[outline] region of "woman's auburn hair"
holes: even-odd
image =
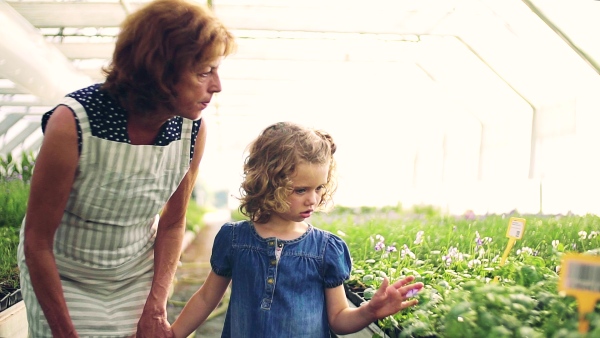
[[[232,34],[208,7],[186,0],[155,0],[145,5],[128,16],[122,24],[116,43],[111,63],[102,70],[106,78],[103,88],[117,98],[129,109],[134,107],[137,112],[153,111],[159,105],[171,109],[177,93],[174,88],[184,71],[196,71],[221,57],[224,57],[234,52],[236,46]]]
[[[264,223],[268,221],[273,213],[282,213],[289,210],[288,196],[293,192],[293,183],[291,179],[296,172],[297,164],[304,163],[322,165],[329,164],[328,176],[323,195],[317,206],[317,210],[326,209],[337,187],[336,172],[336,163],[333,156],[336,150],[336,145],[330,135],[323,131],[308,128],[289,122],[280,122],[267,127],[249,146],[243,169],[243,180],[240,187],[240,202],[239,211],[255,222]]]

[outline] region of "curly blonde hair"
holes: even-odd
[[[336,150],[336,144],[328,133],[289,122],[279,122],[268,127],[249,145],[248,154],[244,162],[243,173],[243,181],[240,187],[240,202],[239,211],[255,222],[262,223],[269,221],[272,213],[282,213],[289,210],[288,196],[293,192],[292,178],[299,163],[319,164],[320,165],[329,163],[329,170],[324,192],[317,206],[317,210],[324,210],[328,205],[337,187],[337,183],[335,175],[336,163],[333,156]]]

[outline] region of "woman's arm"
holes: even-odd
[[[24,249],[25,259],[29,272],[33,289],[51,329],[53,336],[58,337],[78,337],[69,315],[53,253],[54,235],[60,223],[71,190],[78,161],[78,139],[75,118],[72,111],[64,105],[56,108],[47,123],[43,142],[37,157],[31,181],[24,231]]]
[[[200,288],[190,299],[174,323],[172,327],[175,338],[183,338],[187,337],[203,323],[220,302],[229,284],[231,279],[217,275],[211,270],[206,280]]]
[[[418,302],[416,299],[410,300],[406,297],[407,293],[412,290],[418,291],[423,287],[423,283],[417,283],[409,284],[414,280],[414,276],[409,276],[390,285],[386,277],[384,281],[371,300],[357,308],[350,308],[347,302],[343,285],[333,288],[327,288],[325,291],[329,323],[332,330],[338,334],[347,334],[359,331],[375,321],[396,313],[406,308],[416,305]]]
[[[166,306],[170,287],[180,258],[182,241],[185,231],[187,207],[195,185],[201,159],[203,155],[206,141],[206,128],[205,121],[202,121],[195,144],[194,155],[192,159],[190,168],[175,192],[167,202],[160,217],[154,249],[154,275],[151,289],[138,325],[137,338],[147,337],[151,338],[170,337],[171,335],[169,324],[167,320]]]

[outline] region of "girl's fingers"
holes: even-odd
[[[416,305],[417,303],[418,305],[418,300],[414,299],[409,301],[404,301],[401,306],[401,309],[405,309]]]
[[[409,276],[397,281],[393,284],[396,289],[398,289],[406,285],[407,285],[414,280],[414,276]]]
[[[380,288],[381,289],[383,290],[387,288],[389,284],[389,279],[386,277],[384,277],[382,284]]]
[[[398,287],[397,291],[405,297],[408,298],[414,297],[423,286],[423,283],[420,282],[412,284],[407,284],[409,285],[403,284],[404,285]]]
[[[404,296],[407,298],[411,298],[417,295],[418,292],[422,289],[423,285],[421,283],[417,283],[410,286],[412,287],[405,291]]]

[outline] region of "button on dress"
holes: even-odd
[[[301,236],[292,240],[282,240],[274,237],[262,238],[256,231],[252,222],[246,221],[225,223],[217,233],[212,250],[211,265],[214,272],[218,275],[232,278],[231,294],[221,338],[329,338],[330,334],[325,297],[325,289],[339,286],[348,279],[351,269],[351,257],[347,246],[343,240],[330,232],[319,229],[308,224],[308,230]]]

